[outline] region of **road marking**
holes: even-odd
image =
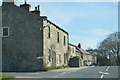
[[[106,75],[110,73],[107,73],[100,71],[101,72],[98,72],[102,74],[100,78],[103,78],[105,74],[107,74]]]
[[[107,72],[109,70],[110,66],[108,66],[106,70]]]
[[[103,73],[100,78],[103,78],[104,77]]]
[[[106,70],[107,71],[105,72],[99,71],[101,72],[98,72],[102,74],[100,78],[103,78],[105,74],[106,75],[110,73],[107,73],[108,69],[109,71],[110,66],[108,66]]]
[[[103,74],[107,74],[109,73],[100,71],[99,73]]]

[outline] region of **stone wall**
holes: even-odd
[[[55,67],[60,66],[67,65],[67,61],[68,49],[68,34],[62,30],[56,25],[55,25],[49,21],[47,20],[44,21],[44,26],[48,25],[49,27],[45,27],[44,30],[44,35],[43,33],[44,37],[44,67],[53,67],[51,66]],[[48,60],[48,56],[49,50],[51,51],[50,56],[50,61]],[[59,33],[59,42],[57,42],[57,41],[58,31]],[[58,55],[60,55],[60,62],[58,62]],[[48,37],[49,32],[49,28],[50,28],[50,37]],[[65,37],[65,46],[64,43],[64,35]]]
[[[72,67],[80,67],[81,66],[80,63],[80,58],[76,57],[73,57],[72,59],[71,57],[68,63],[69,66]]]
[[[40,26],[43,26],[43,23],[42,18],[41,18],[37,15],[31,13],[19,7],[12,4],[7,5],[7,2],[5,6],[4,4],[2,8],[3,9],[2,14],[3,19],[2,20],[2,27],[9,27],[9,36],[7,37],[3,37],[2,40],[2,59],[2,65],[3,71],[37,71],[42,69],[43,67],[43,62],[42,58],[41,60],[36,59],[37,57],[42,56],[43,56],[43,38],[42,31],[40,31]]]

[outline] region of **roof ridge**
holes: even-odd
[[[83,49],[78,47],[77,45],[76,48],[76,49],[85,54],[90,54],[88,55],[92,54]]]

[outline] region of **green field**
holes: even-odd
[[[15,76],[9,75],[0,75],[0,79],[3,80],[9,80],[15,78]]]

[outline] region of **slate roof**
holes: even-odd
[[[67,34],[69,35],[68,32],[58,26],[49,20],[48,20],[46,16],[40,16],[43,18],[48,22],[53,25],[57,28],[61,30]]]

